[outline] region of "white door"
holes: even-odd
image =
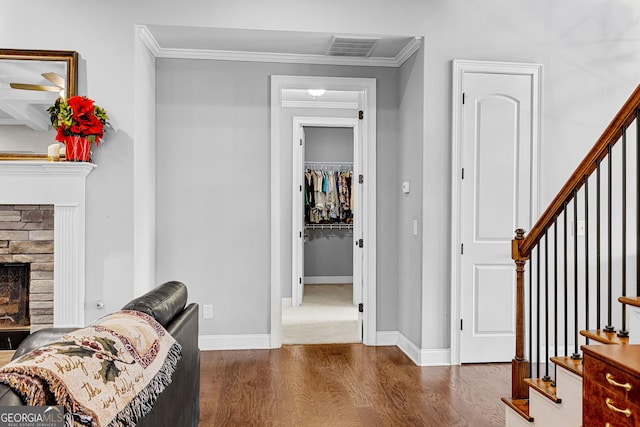
[[[293,205],[293,234],[294,242],[293,277],[294,283],[292,289],[292,306],[297,307],[303,303],[304,291],[304,252],[305,230],[305,182],[304,171],[305,149],[305,134],[304,127],[300,124],[294,124],[294,148],[293,152],[294,160],[293,166],[294,174],[293,182],[294,186]],[[299,140],[299,145],[295,145]]]
[[[363,217],[363,204],[362,183],[358,180],[362,172],[362,150],[364,143],[362,138],[363,134],[361,127],[363,122],[359,121],[353,128],[354,160],[354,164],[352,180],[352,187],[354,195],[353,220],[353,239],[354,243],[353,250],[353,289],[352,302],[356,307],[364,303],[363,297],[364,291],[363,259],[364,253],[363,248],[364,244]],[[362,312],[360,312],[360,325],[362,325]]]
[[[462,84],[463,95],[461,139],[460,206],[460,284],[461,334],[460,359],[462,363],[481,362],[500,362],[512,360],[515,349],[515,272],[511,254],[511,243],[516,228],[530,229],[532,182],[532,154],[534,130],[532,116],[533,110],[532,79],[531,75],[470,72],[464,74]]]

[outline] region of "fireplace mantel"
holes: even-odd
[[[0,204],[45,204],[54,205],[54,327],[73,327],[84,326],[85,268],[85,191],[86,177],[97,165],[84,162],[7,161],[0,161]]]

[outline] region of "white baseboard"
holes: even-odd
[[[447,347],[442,349],[421,349],[421,362],[419,366],[447,366],[451,365],[451,351]]]
[[[445,366],[450,365],[450,349],[420,349],[411,341],[405,336],[397,331],[379,331],[376,335],[376,346],[398,346],[417,366]],[[201,351],[214,350],[237,350],[260,349],[271,349],[271,336],[268,334],[247,334],[245,335],[200,335],[198,342]]]
[[[200,350],[204,351],[209,350],[235,350],[258,349],[267,349],[271,348],[270,344],[271,338],[269,334],[264,334],[256,335],[248,334],[246,335],[200,335],[198,341]]]
[[[353,276],[304,276],[304,284],[338,284],[353,283]]]
[[[450,349],[420,349],[410,340],[398,331],[379,331],[376,336],[377,340],[376,345],[381,346],[398,346],[417,366],[447,366],[451,364],[451,353]]]
[[[292,305],[292,298],[290,297],[286,298],[282,298],[282,307],[291,307]]]
[[[398,331],[376,331],[376,346],[396,346],[398,342]]]

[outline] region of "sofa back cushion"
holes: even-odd
[[[157,287],[145,294],[127,303],[122,309],[125,310],[134,310],[146,313],[152,316],[165,328],[175,315],[183,310],[186,305],[188,297],[187,287],[182,283],[177,281],[169,281]]]

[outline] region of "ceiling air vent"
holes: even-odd
[[[333,36],[327,53],[328,56],[357,57],[368,57],[371,53],[379,38],[349,37]]]

